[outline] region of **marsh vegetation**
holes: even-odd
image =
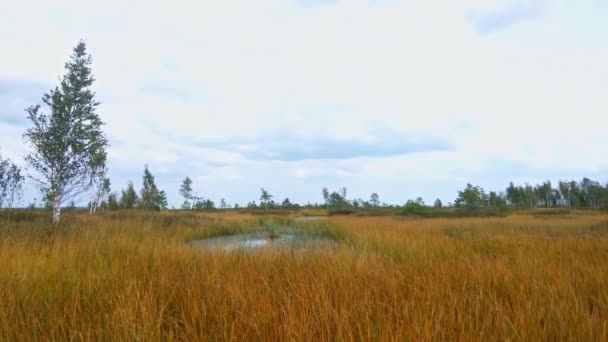
[[[108,212],[95,216],[77,212],[66,212],[63,223],[49,237],[42,228],[48,219],[35,212],[19,212],[0,235],[0,337],[5,340],[65,340],[76,339],[109,340],[345,340],[403,339],[424,340],[604,340],[608,338],[608,234],[608,214],[598,212],[557,212],[553,215],[520,212],[504,217],[480,218],[411,218],[395,216],[333,216],[327,219],[296,222],[293,216],[267,216],[233,213],[211,213],[173,212],[147,213],[132,211]],[[184,247],[195,240],[238,234],[280,233],[284,226],[295,226],[303,232],[337,241],[331,248],[306,248],[295,254],[291,248],[262,248],[252,253]]]

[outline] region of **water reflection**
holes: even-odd
[[[243,234],[215,237],[207,239],[192,241],[192,245],[210,250],[222,250],[226,251],[245,250],[253,250],[267,248],[300,248],[314,246],[330,246],[335,244],[335,242],[326,238],[318,236],[312,236],[293,234],[294,233],[266,234],[257,233],[255,234]]]

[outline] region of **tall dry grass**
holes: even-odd
[[[608,340],[608,216],[600,214],[544,215],[515,215],[504,218],[431,219],[401,219],[389,217],[333,217],[322,227],[344,237],[339,247],[298,251],[282,250],[231,253],[211,252],[190,247],[183,242],[197,237],[236,232],[261,223],[260,217],[235,214],[164,214],[113,213],[97,217],[73,213],[63,228],[47,238],[42,221],[21,222],[3,231],[0,240],[0,340],[308,340]]]

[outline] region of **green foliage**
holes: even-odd
[[[326,187],[322,189],[322,193],[324,197],[325,203],[325,207],[331,209],[336,210],[342,210],[351,208],[353,206],[346,200],[347,190],[344,186],[337,192],[331,192],[330,194]]]
[[[208,199],[204,200],[198,200],[194,203],[193,208],[193,209],[200,210],[206,210],[215,209],[215,204],[212,200]]]
[[[158,203],[159,209],[167,209],[168,203],[166,194],[164,190],[162,190],[159,192],[158,199]]]
[[[142,178],[142,188],[140,192],[140,196],[139,207],[144,210],[153,210],[157,211],[161,209],[166,208],[167,202],[166,195],[164,191],[159,191],[155,183],[155,178],[151,173],[147,165],[145,165],[144,174]]]
[[[324,187],[323,189],[322,187],[322,195],[325,203],[325,207],[327,208],[329,204],[329,194],[328,189]]]
[[[0,154],[0,210],[4,207],[11,209],[16,202],[21,199],[23,192],[23,186],[24,178],[21,173],[21,169],[9,159],[3,159]]]
[[[421,215],[425,214],[426,210],[425,204],[422,198],[420,197],[419,197],[415,200],[408,200],[404,206],[402,212],[406,215]]]
[[[458,197],[454,203],[456,207],[471,209],[480,208],[485,206],[485,196],[482,188],[478,186],[474,186],[469,183],[464,190],[458,192]]]
[[[191,209],[193,200],[194,198],[192,186],[192,180],[188,177],[186,177],[183,181],[181,186],[179,192],[182,197],[184,197],[184,202],[182,205],[182,209]]]
[[[110,193],[110,195],[108,197],[108,209],[111,210],[117,210],[121,207],[120,206],[116,193]]]
[[[503,209],[507,207],[507,202],[504,195],[500,194],[498,194],[494,191],[490,191],[489,195],[487,197],[488,201],[488,205],[490,208],[494,208]]]
[[[559,181],[557,189],[552,187],[551,182],[547,181],[539,185],[534,186],[527,184],[523,186],[516,186],[511,182],[509,186],[506,190],[506,204],[512,207],[519,208],[581,207],[592,208],[604,208],[608,207],[608,187],[604,187],[598,182],[584,177],[580,182],[573,181]]]
[[[268,209],[269,207],[273,207],[270,205],[273,196],[265,189],[263,188],[261,188],[260,202],[260,206],[264,208],[264,209]]]
[[[442,201],[438,198],[437,198],[434,203],[433,207],[436,208],[442,208],[443,206],[443,205]]]
[[[125,209],[132,209],[139,205],[139,198],[132,182],[130,180],[127,187],[127,189],[123,190],[121,196],[120,202],[120,206]]]
[[[370,201],[369,201],[372,207],[376,208],[379,207],[380,203],[379,199],[379,195],[376,193],[372,193],[370,197]]]
[[[89,190],[95,177],[105,170],[107,140],[101,128],[103,124],[95,110],[99,104],[95,99],[95,94],[90,88],[94,81],[91,71],[92,57],[87,53],[85,44],[82,40],[76,46],[70,59],[65,65],[66,73],[61,79],[60,85],[43,96],[42,101],[49,111],[47,114],[43,112],[40,105],[35,105],[25,109],[33,126],[24,133],[24,138],[31,149],[25,160],[36,174],[32,176],[43,194],[44,200],[51,203],[53,208],[53,223],[59,223],[62,204],[72,200],[77,196]]]
[[[281,207],[286,209],[290,209],[294,207],[294,205],[290,202],[289,198],[285,198],[285,200],[281,203]]]
[[[330,208],[339,209],[345,209],[349,207],[348,203],[344,197],[338,193],[336,192],[332,192],[329,197],[329,206]]]

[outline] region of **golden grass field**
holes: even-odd
[[[496,218],[411,219],[396,217],[339,216],[306,225],[307,229],[323,231],[340,239],[338,246],[295,251],[288,249],[235,252],[210,251],[189,246],[187,240],[258,226],[265,218],[243,214],[170,213],[146,214],[131,212],[107,213],[97,216],[80,213],[67,213],[63,226],[47,238],[43,221],[19,221],[2,230],[0,242],[0,340],[17,341],[40,340],[229,340],[237,341],[270,340],[320,341],[325,340],[456,340],[475,341],[498,340],[608,340],[608,215],[592,212],[535,216],[534,211]],[[292,224],[291,217],[274,218]]]

